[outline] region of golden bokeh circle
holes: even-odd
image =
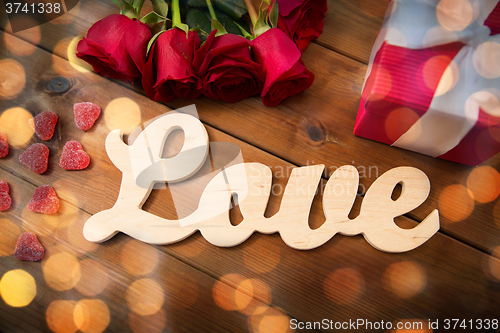
[[[14,269],[16,270],[11,270],[5,273],[0,280],[0,294],[5,303],[12,307],[24,307],[30,304],[35,297],[37,292],[36,283],[35,279],[27,272],[21,269]]]
[[[473,65],[476,70],[479,74],[485,78],[490,79],[494,79],[500,77],[500,43],[491,41],[480,44],[474,51],[473,56]]]
[[[12,29],[10,21],[5,28],[6,33],[4,35],[5,46],[9,51],[18,56],[27,56],[32,54],[36,49],[41,40],[41,31],[39,26],[34,24],[29,25],[35,25],[31,28],[21,31],[12,34]],[[23,20],[34,21],[32,18],[26,15],[16,16],[12,18],[12,21],[19,20]]]
[[[74,310],[76,305],[76,301],[62,300],[56,300],[51,302],[46,311],[46,319],[48,326],[53,332],[58,333],[74,333],[78,331],[78,329],[74,321]]]
[[[69,290],[75,287],[79,281],[81,276],[81,271],[78,259],[72,254],[65,252],[60,252],[52,255],[42,262],[42,270],[46,282],[53,290],[62,291]]]
[[[444,28],[451,31],[461,31],[465,29],[474,19],[473,10],[472,6],[468,0],[441,0],[437,6],[436,12],[438,21],[441,25]]]
[[[324,289],[326,297],[333,302],[340,305],[348,304],[354,302],[364,290],[365,280],[359,271],[353,268],[341,268],[329,273],[324,282]]]
[[[496,199],[500,194],[500,174],[497,170],[490,166],[481,166],[472,170],[467,179],[467,189],[472,193],[475,200],[480,203],[485,203],[490,202]]]
[[[243,254],[243,260],[246,267],[257,273],[267,273],[275,269],[280,261],[281,257],[281,253],[279,247],[267,244],[263,242],[255,242],[252,246],[251,251],[245,251]]]
[[[141,110],[139,105],[131,99],[126,97],[120,97],[112,100],[106,107],[104,111],[104,120],[107,127],[110,131],[117,129],[121,130],[123,134],[129,134],[141,124]]]
[[[475,205],[472,192],[470,191],[464,186],[460,184],[454,184],[446,187],[439,196],[438,205],[440,215],[445,218],[447,222],[458,222],[464,220],[470,216],[474,209]]]
[[[421,293],[425,288],[427,284],[427,277],[423,268],[417,263],[409,261],[404,261],[391,264],[383,273],[383,281],[384,288],[399,297],[405,299],[413,297]]]
[[[9,100],[18,97],[25,87],[26,81],[25,69],[20,63],[13,59],[8,58],[0,60],[0,99],[5,99]]]
[[[164,303],[165,297],[163,289],[157,282],[151,279],[146,278],[137,280],[130,285],[126,293],[126,301],[130,310],[135,312],[140,315],[146,316],[147,315],[153,315],[161,309]]]
[[[109,325],[110,321],[110,312],[108,306],[102,300],[96,299],[85,299],[78,302],[75,307],[73,313],[74,320],[75,324],[81,332],[88,333],[99,333],[104,332]]]

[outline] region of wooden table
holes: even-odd
[[[13,108],[22,108],[32,115],[44,110],[52,110],[60,116],[55,136],[47,144],[50,150],[49,169],[42,175],[34,174],[19,163],[18,158],[28,144],[40,140],[21,131],[8,156],[0,160],[0,178],[10,183],[13,202],[11,209],[0,214],[0,277],[12,270],[23,270],[36,281],[36,297],[25,307],[13,307],[0,300],[0,332],[15,332],[288,332],[312,325],[311,331],[332,331],[341,325],[346,332],[359,322],[358,331],[396,332],[397,322],[423,324],[422,329],[413,332],[430,332],[429,323],[438,321],[440,332],[457,320],[469,326],[500,318],[500,204],[497,199],[499,184],[490,171],[500,169],[500,157],[496,156],[477,168],[437,159],[356,137],[352,133],[371,47],[381,26],[387,4],[386,0],[329,0],[323,35],[310,45],[303,55],[303,62],[317,76],[311,88],[273,108],[265,107],[257,96],[231,105],[201,97],[194,102],[212,142],[230,142],[239,145],[245,162],[260,162],[272,168],[276,184],[285,185],[289,174],[281,172],[298,166],[325,164],[330,175],[340,165],[353,165],[361,171],[360,193],[386,170],[405,165],[419,168],[427,174],[432,185],[430,196],[422,206],[397,220],[399,225],[412,228],[436,207],[440,210],[441,230],[418,249],[400,254],[384,253],[373,248],[361,236],[347,237],[338,234],[320,248],[307,251],[294,250],[285,245],[279,235],[255,234],[242,244],[231,249],[212,246],[198,233],[176,244],[161,246],[149,245],[120,234],[100,245],[86,241],[82,234],[83,225],[90,216],[113,205],[118,194],[121,175],[106,155],[103,142],[111,129],[134,127],[170,110],[192,104],[192,100],[175,100],[165,105],[150,101],[140,87],[109,80],[74,64],[75,58],[71,48],[95,21],[118,10],[111,1],[83,1],[63,17],[27,31],[11,34],[3,23],[0,35],[0,83],[9,94],[0,99],[0,115]],[[140,108],[140,119],[117,117],[111,110],[105,111],[92,129],[86,132],[75,130],[71,106],[76,102],[91,101],[104,108],[117,98],[127,98],[122,107],[137,116]],[[35,188],[46,183],[53,186],[62,202],[56,216],[44,216],[27,211],[26,206]],[[41,262],[21,262],[11,256],[17,237],[24,231],[35,232],[47,251]],[[91,165],[84,171],[69,172],[58,167],[62,147],[67,140],[79,140],[91,157]],[[145,210],[163,217],[177,218],[168,190],[155,190],[144,206]],[[310,225],[315,229],[325,220],[318,197],[313,204]],[[50,91],[46,85],[58,76],[70,81],[70,88],[60,93]],[[279,211],[280,192],[271,198],[266,217]],[[356,216],[362,198],[360,194],[351,215]],[[500,331],[491,321],[490,331]],[[232,210],[233,219],[237,219],[237,210]]]

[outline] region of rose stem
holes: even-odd
[[[244,0],[246,6],[251,20],[254,26],[258,19],[258,15],[253,5],[252,0]]]
[[[137,14],[140,18],[140,13],[143,6],[145,0],[138,0],[136,5],[134,5],[135,10],[136,8]]]
[[[172,27],[174,27],[179,25],[182,23],[181,19],[179,3],[179,0],[173,0],[172,3]]]
[[[213,20],[217,20],[217,19],[214,9],[212,5],[211,0],[206,0],[207,5],[210,15]]]

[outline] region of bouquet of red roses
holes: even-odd
[[[311,86],[315,77],[301,61],[301,54],[311,40],[321,34],[326,7],[326,0],[273,0],[262,4],[258,13],[254,8],[251,0],[214,0],[214,4],[209,0],[188,0],[182,3],[177,0],[172,0],[171,6],[163,0],[152,0],[154,10],[139,19],[144,0],[121,0],[119,14],[110,15],[95,23],[88,31],[87,36],[80,41],[77,48],[77,56],[91,64],[96,72],[106,77],[132,82],[139,79],[149,99],[157,101],[168,102],[176,97],[194,99],[201,95],[231,103],[259,94],[266,106],[276,106],[286,97],[298,94]],[[190,8],[183,22],[180,11]],[[251,25],[244,21],[245,17],[250,17]],[[171,8],[171,19],[167,17]],[[153,35],[154,29],[160,30]]]

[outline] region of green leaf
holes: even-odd
[[[273,28],[277,28],[278,24],[279,14],[279,6],[277,1],[276,1],[273,6],[269,14],[269,17],[270,23]]]
[[[244,0],[212,0],[212,3],[215,9],[223,12],[228,15],[234,19],[240,19],[243,15],[247,13],[246,6]],[[205,0],[188,0],[188,5],[194,7],[202,7],[206,8],[207,6]],[[219,16],[216,17],[219,19]]]
[[[215,36],[217,37],[222,35],[227,34],[227,32],[223,25],[217,20],[212,19],[211,26],[212,31],[215,30],[217,30],[217,32]]]
[[[168,4],[164,1],[166,0],[151,0],[151,1],[153,5],[154,12],[155,12],[161,16],[166,17],[167,17],[168,11]]]
[[[240,30],[242,35],[247,39],[252,40],[254,37],[246,30],[241,26],[235,22],[235,24]]]
[[[204,8],[192,8],[188,13],[186,17],[186,22],[190,28],[198,27],[206,32],[212,31],[212,27],[209,14],[208,9]],[[222,12],[215,9],[218,20],[228,33],[230,33],[244,36],[238,25],[242,27],[248,31],[249,27],[248,23],[243,19],[237,20],[237,25],[233,18]]]
[[[132,19],[134,18],[138,18],[138,15],[132,4],[125,1],[123,1],[122,4],[122,14]]]
[[[186,22],[189,26],[191,28],[199,28],[199,29],[209,33],[211,30],[211,23],[209,18],[208,9],[206,12],[201,9],[197,8],[193,8],[187,13],[186,18]]]
[[[120,6],[121,8],[121,3],[117,0],[111,0],[112,2]]]
[[[254,27],[254,33],[256,37],[262,34],[271,28],[267,23],[266,21],[268,12],[267,8],[263,10],[262,5],[259,11],[259,13],[258,20],[255,22]]]
[[[167,21],[168,19],[165,17],[164,17],[153,11],[152,11],[140,19],[141,22],[146,24],[150,25],[158,23]]]
[[[157,33],[151,38],[151,39],[148,43],[147,50],[146,54],[148,55],[150,51],[151,48],[158,37],[164,32],[166,31],[161,31]]]

